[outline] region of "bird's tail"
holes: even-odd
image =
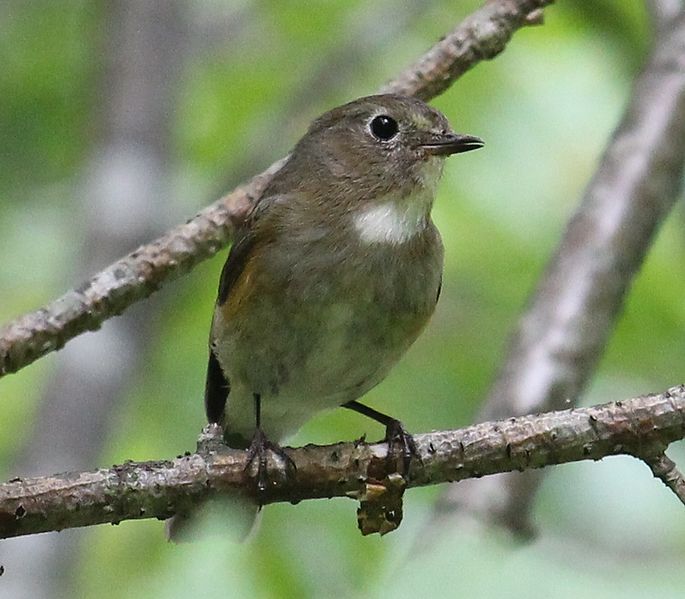
[[[167,540],[174,543],[182,543],[198,541],[209,536],[226,536],[237,542],[244,542],[254,534],[258,527],[260,510],[256,504],[243,497],[223,497],[219,499],[211,499],[187,513],[178,513],[165,521],[165,532]]]

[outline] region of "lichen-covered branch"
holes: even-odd
[[[149,244],[141,247],[94,276],[88,281],[38,310],[19,317],[0,330],[0,377],[18,370],[50,352],[60,348],[70,339],[88,330],[96,330],[104,320],[121,313],[131,304],[150,295],[167,281],[178,277],[228,244],[235,224],[241,221],[270,178],[279,168],[280,162],[205,209],[192,219]],[[527,16],[554,0],[498,0],[488,2],[432,48],[418,61],[385,86],[383,91],[409,94],[429,99],[442,92],[467,70],[482,60],[491,58],[501,52],[515,31],[528,23]]]
[[[602,158],[597,171],[587,187],[583,198],[515,331],[499,374],[490,391],[479,418],[489,420],[575,405],[605,348],[633,279],[644,261],[656,232],[680,196],[685,160],[685,10],[681,10],[680,16],[655,37],[653,53],[635,82],[630,102]],[[466,511],[489,522],[503,523],[513,530],[530,530],[526,522],[541,473],[527,473],[522,476],[511,474],[450,489],[441,500],[439,520],[445,520],[450,512]]]
[[[663,393],[587,408],[567,410],[474,425],[464,429],[415,435],[420,460],[413,460],[407,478],[407,486],[412,487],[449,482],[515,470],[524,470],[581,460],[598,460],[610,455],[625,454],[641,457],[660,456],[669,444],[685,437],[685,386],[678,386]],[[245,493],[255,485],[244,473],[247,452],[227,449],[212,438],[218,428],[211,424],[196,453],[170,460],[138,463],[129,462],[113,468],[28,479],[14,479],[0,486],[0,538],[141,518],[167,518],[213,496],[231,491]],[[368,483],[383,480],[389,473],[385,444],[369,444],[357,442],[323,446],[308,446],[287,451],[298,467],[295,476],[287,477],[270,461],[272,485],[266,497],[267,502],[287,501],[344,496],[358,498],[368,489]]]

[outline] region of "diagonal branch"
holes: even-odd
[[[648,455],[642,458],[651,470],[654,476],[659,479],[670,489],[671,489],[678,499],[685,505],[685,479],[678,469],[675,463],[663,453],[658,453],[654,455]]]
[[[581,460],[598,460],[610,455],[659,456],[671,442],[685,438],[685,385],[661,393],[588,408],[567,410],[474,425],[460,430],[429,433],[415,436],[420,460],[413,460],[406,484],[413,487],[456,481],[515,470],[524,470]],[[228,449],[215,441],[217,425],[210,425],[208,434],[200,442],[201,451],[171,460],[148,462],[129,462],[112,468],[27,479],[14,479],[0,486],[0,538],[134,519],[151,518],[164,519],[195,506],[202,501],[225,492],[245,492],[255,486],[244,474],[248,452]],[[387,445],[355,442],[324,446],[308,446],[287,451],[297,465],[296,476],[285,479],[282,471],[272,472],[273,486],[268,490],[267,502],[297,502],[304,499],[339,497],[360,498],[368,484],[388,476]]]
[[[59,349],[70,339],[88,330],[97,330],[103,321],[124,311],[129,305],[150,295],[167,281],[177,278],[228,244],[235,224],[242,220],[280,164],[276,164],[200,212],[197,216],[111,265],[80,286],[36,311],[21,316],[0,330],[0,376],[14,372],[52,351]],[[529,23],[528,15],[549,4],[554,0],[490,0],[432,48],[418,61],[385,86],[382,91],[416,95],[425,99],[430,99],[447,88],[462,74],[482,60],[492,58],[502,51],[516,30]]]
[[[483,420],[556,409],[575,404],[603,353],[633,279],[643,262],[658,229],[677,201],[681,188],[685,158],[685,10],[669,28],[656,37],[652,55],[635,82],[631,101],[564,236],[512,338],[503,365],[480,414]],[[514,473],[449,489],[441,501],[439,520],[449,518],[449,514],[464,511],[519,531],[530,530],[526,521],[542,473]]]
[[[489,0],[480,10],[476,11],[426,53],[413,65],[406,69],[394,79],[381,88],[381,93],[395,93],[418,97],[427,101],[443,93],[455,81],[479,62],[493,58],[503,51],[515,31],[521,27],[540,23],[540,9],[554,1],[525,2],[514,0]]]

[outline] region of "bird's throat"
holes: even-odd
[[[442,161],[431,161],[423,170],[421,178],[415,188],[414,192],[407,195],[389,194],[365,205],[360,206],[353,216],[354,227],[362,242],[368,244],[400,244],[405,243],[425,229],[429,222],[437,184],[440,174]]]

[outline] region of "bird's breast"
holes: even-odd
[[[442,244],[434,226],[429,222],[424,231],[403,244],[382,244],[377,247],[359,244],[352,231],[348,240],[338,237],[321,238],[307,247],[285,241],[268,247],[249,266],[249,293],[238,285],[243,297],[238,310],[228,311],[219,309],[215,318],[215,350],[222,367],[231,381],[232,395],[259,393],[266,399],[269,420],[295,417],[301,407],[304,413],[333,407],[359,397],[380,381],[414,341],[428,321],[435,307],[442,272]]]

